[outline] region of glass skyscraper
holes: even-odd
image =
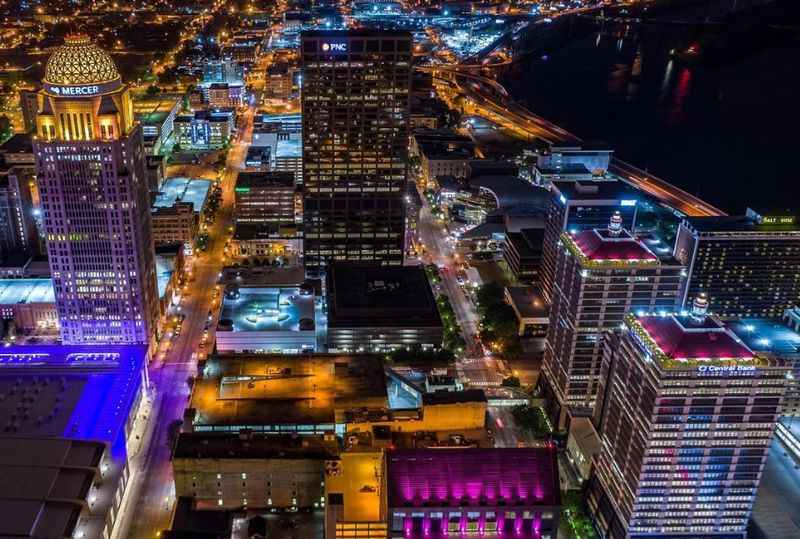
[[[412,59],[411,35],[407,32],[357,30],[353,31],[311,31],[302,34],[303,85],[302,90],[304,205],[304,248],[306,269],[310,273],[320,272],[328,260],[373,261],[387,265],[401,265],[403,260],[405,211],[403,200],[407,174],[410,78]]]
[[[48,61],[39,102],[34,150],[50,267],[53,278],[62,342],[69,344],[116,343],[149,344],[154,333],[158,310],[154,255],[144,149],[140,125],[133,122],[133,111],[129,89],[123,84],[113,60],[84,34],[66,37],[65,44],[54,52]]]

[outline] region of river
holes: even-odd
[[[732,54],[727,52],[745,42],[725,26],[715,26],[711,32],[717,38],[722,35],[725,54],[708,59],[709,55],[672,57],[671,50],[685,51],[692,45],[720,48],[720,40],[708,40],[709,30],[672,24],[604,23],[547,51],[523,59],[500,78],[515,100],[585,139],[604,141],[612,146],[619,157],[681,187],[728,212],[742,212],[747,205],[762,208],[798,208],[798,183],[797,158],[800,154],[797,131],[800,121],[800,9],[795,20],[785,20],[786,25],[795,24],[797,29],[780,29],[781,39],[755,39]]]

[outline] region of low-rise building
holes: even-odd
[[[54,292],[51,279],[35,279],[14,278],[10,279],[0,279],[0,318],[9,321],[13,321],[16,331],[24,333],[55,333],[58,328],[58,317],[55,302]]]
[[[518,334],[523,337],[529,337],[543,340],[546,336],[549,320],[549,306],[534,287],[511,286],[504,289],[505,300],[513,309],[517,317],[519,324]]]
[[[424,270],[419,266],[386,267],[367,263],[336,263],[330,264],[326,275],[328,302],[328,348],[332,351],[382,351],[417,346],[428,349],[438,348],[442,345],[443,327],[436,303]]]
[[[223,147],[233,135],[235,114],[232,110],[220,110],[198,110],[191,114],[181,114],[174,119],[175,140],[181,147],[202,149]]]
[[[134,101],[134,116],[137,121],[142,124],[142,132],[146,150],[148,154],[153,155],[157,154],[168,139],[173,135],[174,121],[180,109],[182,102],[182,96],[170,94],[167,95],[159,95],[154,97],[138,98]]]
[[[297,72],[296,68],[291,68],[286,62],[278,62],[271,65],[267,70],[264,89],[265,97],[282,101],[290,100],[292,95],[294,74]]]
[[[216,349],[223,352],[295,354],[318,351],[317,326],[319,309],[313,289],[301,283],[292,287],[249,287],[232,284],[225,287],[216,334]]]
[[[420,165],[420,173],[418,182],[423,190],[435,181],[438,176],[452,176],[456,178],[465,178],[467,174],[469,161],[475,158],[475,144],[470,138],[451,130],[441,129],[434,130],[426,129],[415,130],[412,137],[410,154],[418,158]]]
[[[302,436],[331,433],[343,435],[345,431],[345,412],[361,408],[388,409],[388,397],[382,357],[373,355],[360,355],[356,356],[317,354],[298,356],[274,355],[221,354],[204,362],[194,383],[190,403],[185,415],[183,430],[187,432],[223,432],[234,435],[241,431],[271,433],[296,433]],[[229,405],[235,400],[236,407]]]
[[[138,446],[145,417],[146,351],[144,346],[95,346],[26,345],[5,347],[0,358],[3,373],[0,377],[0,414],[4,426],[0,434],[0,477],[4,518],[0,522],[0,535],[20,537],[112,537],[131,474],[129,456]]]
[[[234,83],[220,82],[204,86],[204,90],[209,107],[219,109],[234,109],[242,105],[244,97],[244,91],[242,83]]]
[[[297,191],[293,172],[239,172],[234,190],[235,199],[234,206],[234,219],[237,224],[253,224],[274,223],[280,225],[293,225],[301,221],[301,207],[302,199]]]
[[[507,232],[503,252],[503,257],[509,269],[517,281],[529,283],[538,283],[541,269],[544,237],[544,228],[526,228],[516,232]]]
[[[293,223],[280,224],[276,223],[243,223],[235,225],[234,231],[231,241],[231,256],[238,258],[258,258],[274,260],[279,257],[284,261],[296,263],[302,254],[302,236],[299,226]]]
[[[222,433],[181,433],[178,438],[172,457],[176,496],[192,498],[197,509],[225,510],[243,508],[287,509],[291,510],[319,508],[323,503],[326,461],[338,459],[339,444],[335,436],[299,436],[288,434],[245,434],[241,436]]]
[[[179,243],[187,245],[191,244],[197,232],[199,219],[193,208],[193,204],[189,202],[177,202],[169,207],[155,207],[151,213],[151,219],[154,243],[158,245],[164,244]]]
[[[560,513],[560,491],[555,449],[551,447],[537,448],[465,448],[399,449],[387,451],[386,458],[387,493],[391,533],[414,539],[449,536],[461,537],[467,534],[507,534],[526,539],[555,539]]]

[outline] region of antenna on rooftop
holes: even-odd
[[[706,293],[700,293],[693,301],[690,316],[691,320],[697,323],[701,323],[704,322],[708,311],[708,299]]]
[[[622,230],[622,217],[619,211],[615,211],[611,217],[608,228],[610,235],[615,236],[619,236]]]

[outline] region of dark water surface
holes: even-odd
[[[539,54],[524,59],[500,79],[515,99],[584,139],[603,140],[615,148],[618,156],[673,183],[730,212],[742,211],[745,206],[798,208],[800,136],[800,17],[785,22],[796,29],[775,29],[780,40],[751,35],[739,28],[732,34],[718,27],[714,30],[676,25],[606,23],[587,36],[570,39],[565,46],[550,51],[545,59]],[[705,51],[724,50],[723,54],[674,57],[670,51],[685,51],[693,43]]]

